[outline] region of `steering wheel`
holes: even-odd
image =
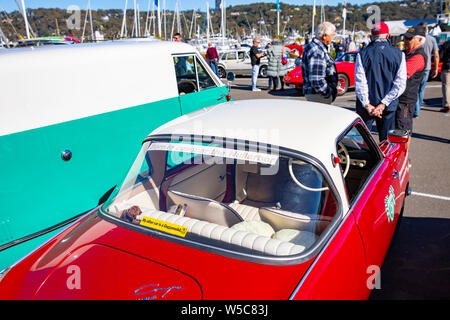
[[[350,157],[348,151],[345,146],[342,142],[339,142],[338,145],[338,153],[340,160],[341,163],[345,163],[346,165],[343,175],[344,179],[348,173],[350,166]],[[344,158],[341,157],[341,153],[343,153],[343,155],[342,155]]]
[[[290,158],[288,163],[288,167],[290,175],[292,179],[297,185],[306,190],[315,192],[318,191],[325,191],[329,189],[328,187],[317,188],[313,188],[303,185],[296,177],[294,173],[292,168],[292,164],[303,164],[303,162]],[[348,172],[350,165],[350,159],[349,154],[346,148],[342,143],[343,142],[339,142],[338,154],[343,152],[345,159],[346,163],[346,167],[343,174],[344,178],[345,178]]]
[[[180,93],[182,92],[187,94],[197,91],[197,86],[195,82],[191,80],[181,80],[176,84],[178,85],[178,89]]]

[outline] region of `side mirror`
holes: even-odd
[[[227,75],[227,81],[231,82],[234,81],[235,77],[234,73],[232,72],[228,72]]]
[[[393,130],[390,130],[388,133],[388,141],[392,143],[399,143],[403,144],[408,142],[409,138],[409,130],[397,129]]]
[[[234,82],[235,76],[233,72],[228,72],[227,75],[227,79],[228,83],[227,84],[228,88],[228,92],[231,92],[231,84],[233,80]]]

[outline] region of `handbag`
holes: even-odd
[[[284,66],[285,65],[288,63],[288,59],[287,58],[284,54],[284,49],[282,49],[282,58],[281,62]]]

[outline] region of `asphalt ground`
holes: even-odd
[[[375,300],[434,299],[450,299],[450,115],[439,112],[442,101],[441,81],[428,81],[423,105],[419,117],[414,119],[412,139],[410,149],[410,160],[412,164],[410,172],[410,183],[413,193],[406,199],[403,217],[380,272],[380,288],[373,290],[370,299]],[[287,87],[282,91],[267,91],[268,79],[258,79],[258,87],[264,90],[260,92],[252,92],[250,87],[251,79],[247,77],[237,77],[231,84],[231,95],[234,100],[255,99],[283,99],[306,100],[296,89]],[[350,89],[345,95],[337,98],[333,105],[354,111],[356,99],[354,90]]]

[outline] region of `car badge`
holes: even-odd
[[[389,193],[385,198],[385,207],[388,220],[388,222],[393,222],[394,220],[395,199],[394,189],[392,185],[389,188]]]

